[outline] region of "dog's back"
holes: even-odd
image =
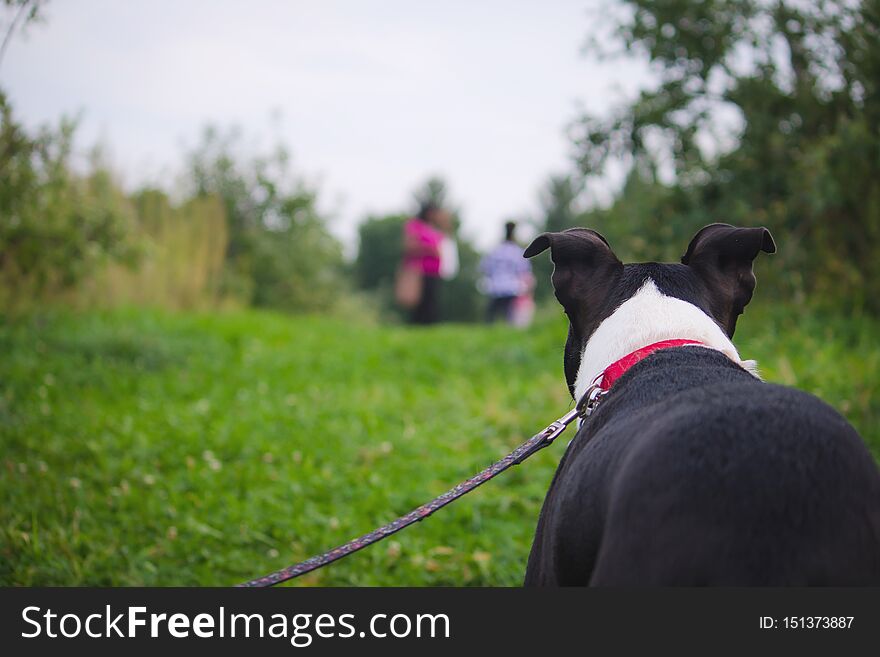
[[[870,453],[852,427],[831,407],[803,392],[760,382],[718,351],[692,347],[657,352],[625,374],[572,441],[545,500],[526,574],[526,585],[829,585],[880,584],[880,475]]]
[[[549,248],[554,264],[552,286],[570,321],[563,368],[573,398],[587,400],[597,385],[610,390],[575,438],[558,469],[542,510],[526,576],[526,584],[611,585],[817,585],[880,584],[880,471],[855,430],[830,407],[811,395],[758,381],[731,341],[740,315],[752,297],[756,282],[752,264],[759,253],[774,253],[777,245],[767,229],[711,224],[697,232],[679,263],[621,263],[603,236],[585,227],[539,235],[523,253],[530,258]],[[612,379],[630,368],[615,384]]]

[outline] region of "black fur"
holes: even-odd
[[[628,370],[573,439],[557,470],[542,509],[526,573],[525,585],[880,585],[880,471],[858,434],[834,409],[807,393],[761,382],[719,352],[694,346],[658,351]],[[553,280],[556,295],[571,320],[564,358],[566,379],[572,391],[583,348],[597,326],[651,278],[661,292],[696,305],[730,336],[756,285],[751,263],[759,251],[775,252],[774,240],[764,228],[742,229],[715,223],[696,234],[680,264],[621,264],[600,235],[584,229],[541,235],[525,252],[530,257],[550,247],[555,266]]]
[[[751,263],[760,252],[775,253],[776,246],[771,234],[765,227],[739,228],[725,224],[716,223],[703,228],[695,235],[681,259],[682,263],[694,271],[712,293],[708,299],[710,306],[709,314],[716,319],[732,338],[737,319],[751,299],[756,283]]]
[[[646,263],[623,265],[614,254],[606,239],[595,231],[584,228],[573,228],[562,232],[541,234],[525,249],[524,257],[530,258],[550,248],[554,267],[552,280],[556,296],[569,318],[570,328],[564,359],[565,375],[571,394],[585,343],[600,324],[637,291],[648,277],[654,279],[660,292],[689,302],[701,309],[732,338],[737,319],[751,298],[756,283],[751,264],[759,252],[775,253],[777,247],[767,228],[741,228],[719,223],[704,227],[692,238],[681,264]]]
[[[525,585],[880,585],[880,476],[870,454],[855,431],[834,409],[804,392],[760,382],[717,351],[686,347],[659,351],[630,369],[617,383],[572,441],[558,468],[541,513],[525,579]]]

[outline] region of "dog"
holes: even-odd
[[[756,281],[752,265],[759,252],[774,253],[777,247],[768,229],[711,224],[696,233],[680,263],[622,264],[601,234],[583,227],[539,235],[523,253],[528,258],[550,249],[553,289],[570,322],[564,353],[564,375],[574,400],[601,399],[580,427],[559,464],[541,510],[525,576],[526,586],[727,586],[880,585],[880,470],[857,432],[839,413],[816,397],[794,389],[760,381],[753,362],[743,361],[732,342],[737,320],[752,297]]]

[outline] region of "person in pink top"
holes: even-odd
[[[440,246],[444,235],[437,222],[443,210],[434,204],[428,203],[422,206],[418,214],[407,221],[404,226],[403,237],[403,250],[404,266],[408,268],[416,268],[422,273],[422,287],[420,299],[411,311],[410,322],[416,324],[430,324],[438,321],[438,296],[440,281]]]

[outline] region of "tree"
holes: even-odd
[[[701,224],[711,221],[766,225],[777,234],[781,249],[775,264],[778,287],[787,294],[807,292],[845,300],[848,305],[880,311],[880,261],[876,249],[880,232],[880,90],[880,4],[877,0],[802,2],[787,0],[665,0],[627,0],[619,4],[627,10],[615,13],[615,46],[648,60],[659,78],[656,85],[608,116],[581,116],[574,129],[580,171],[587,176],[602,173],[611,159],[632,161],[634,174],[649,185],[669,188],[656,194],[658,205],[639,217],[619,217],[636,232],[658,236],[656,210],[665,213],[664,235],[680,244]],[[661,175],[672,177],[673,184],[659,185]],[[610,214],[598,212],[592,218],[607,221]]]
[[[57,129],[45,127],[33,136],[18,122],[4,93],[0,90],[0,279],[6,303],[31,302],[72,288],[108,260],[132,261],[137,252],[130,238],[134,219],[132,208],[106,169],[97,161],[86,175],[75,174],[69,163],[75,123],[64,119]]]
[[[241,145],[241,131],[234,129],[224,132],[208,126],[204,131],[201,142],[188,156],[187,184],[196,197],[216,195],[223,200],[229,224],[224,292],[243,299],[249,304],[295,311],[327,310],[340,296],[345,287],[341,244],[326,229],[326,220],[317,210],[317,192],[290,170],[290,157],[285,147],[279,144],[268,153],[248,156]]]
[[[448,207],[448,190],[446,182],[438,176],[432,176],[417,188],[413,193],[413,197],[418,207],[430,204],[445,208],[453,214],[458,212],[452,208]]]
[[[22,31],[28,24],[40,21],[43,17],[42,11],[47,0],[1,0],[0,7],[5,15],[0,23],[3,27],[5,34],[0,45],[0,65],[1,65],[8,47],[17,31]]]
[[[538,230],[542,232],[558,232],[579,225],[582,221],[582,216],[575,205],[584,188],[583,179],[578,176],[567,174],[554,174],[549,176],[539,193],[539,202],[541,210],[537,223]],[[535,292],[536,299],[542,300],[551,296],[552,288],[544,283],[549,280],[553,269],[553,262],[548,258],[537,258],[532,261],[533,272],[538,282]]]
[[[358,227],[359,239],[359,246],[354,268],[356,283],[360,289],[371,290],[382,288],[388,290],[392,288],[397,267],[402,251],[402,230],[408,215],[402,214],[393,214],[384,216],[370,216]]]
[[[557,174],[549,177],[540,193],[539,199],[542,211],[542,229],[546,231],[557,232],[576,226],[579,218],[579,213],[576,207],[576,203],[584,187],[583,181],[572,175],[561,175]]]

